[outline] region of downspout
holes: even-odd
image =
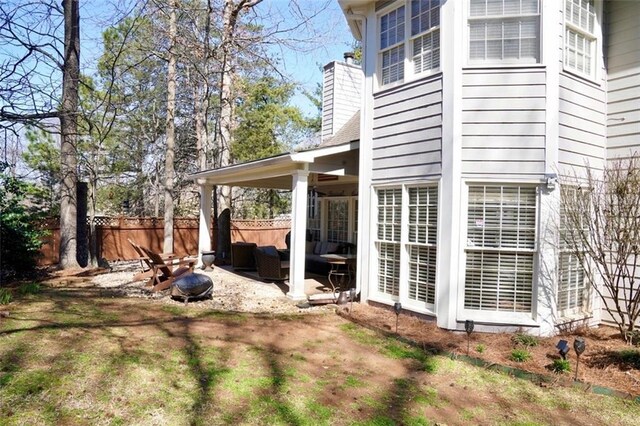
[[[359,155],[358,188],[359,199],[358,218],[359,227],[364,230],[370,230],[370,205],[369,172],[367,168],[370,162],[369,144],[362,142],[371,141],[368,123],[370,116],[368,99],[370,82],[368,75],[367,56],[368,17],[362,14],[358,14],[348,10],[346,14],[347,21],[362,21],[362,28],[360,32],[362,47],[362,55],[361,66],[363,74],[361,97],[361,109]],[[359,254],[356,261],[356,292],[360,294],[360,302],[368,300],[368,288],[362,284],[369,281],[369,248],[371,232],[362,232],[358,229],[357,245]],[[362,203],[363,197],[366,205]]]

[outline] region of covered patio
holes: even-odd
[[[199,241],[198,248],[200,263],[203,251],[210,251],[212,247],[210,234],[212,209],[212,191],[214,186],[223,186],[287,190],[291,190],[291,223],[289,289],[287,295],[291,299],[305,299],[308,293],[305,287],[305,257],[308,213],[308,196],[311,189],[324,194],[343,194],[356,195],[358,188],[358,166],[359,144],[358,140],[339,143],[339,138],[335,137],[318,148],[294,153],[289,153],[245,163],[205,171],[189,176],[199,185],[200,199]]]

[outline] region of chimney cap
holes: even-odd
[[[344,59],[347,64],[353,64],[355,56],[354,52],[345,52],[343,56],[344,56]]]

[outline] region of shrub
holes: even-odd
[[[511,339],[515,344],[519,344],[526,347],[534,347],[538,345],[539,341],[537,337],[529,335],[522,333],[518,333],[514,335],[513,335]]]
[[[478,344],[475,348],[475,349],[478,353],[482,353],[486,350],[486,346],[483,344]]]
[[[521,349],[513,349],[510,357],[512,361],[519,362],[524,362],[528,361],[531,357],[531,355],[527,350]]]
[[[0,305],[5,305],[10,303],[12,299],[12,296],[8,289],[2,288],[0,288]]]
[[[563,373],[570,372],[571,370],[570,362],[569,360],[561,359],[555,359],[552,364],[552,370],[557,373]]]
[[[36,220],[41,216],[35,211],[30,211],[26,206],[31,194],[34,190],[32,186],[21,180],[4,173],[7,167],[6,163],[0,162],[0,263],[1,279],[5,279],[11,276],[25,276],[33,272],[42,242],[43,232],[36,227]]]
[[[30,282],[21,285],[18,290],[19,295],[28,295],[37,294],[41,291],[41,287],[39,283],[35,282]]]
[[[626,349],[618,352],[618,356],[621,361],[634,367],[640,369],[640,351],[636,349]]]

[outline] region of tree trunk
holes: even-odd
[[[62,180],[61,184],[60,237],[59,267],[63,269],[78,267],[77,254],[77,128],[80,42],[79,29],[79,0],[63,0],[64,20],[65,33],[64,38],[64,57],[62,102],[60,118],[61,134],[61,164]]]
[[[173,198],[174,180],[175,120],[176,86],[176,54],[175,49],[177,28],[176,15],[176,0],[172,0],[170,6],[171,7],[169,32],[170,34],[170,42],[168,54],[169,61],[167,75],[167,83],[168,87],[167,98],[167,108],[166,131],[167,144],[165,165],[164,214],[164,244],[163,249],[165,253],[169,253],[173,252],[173,230],[174,208]]]

